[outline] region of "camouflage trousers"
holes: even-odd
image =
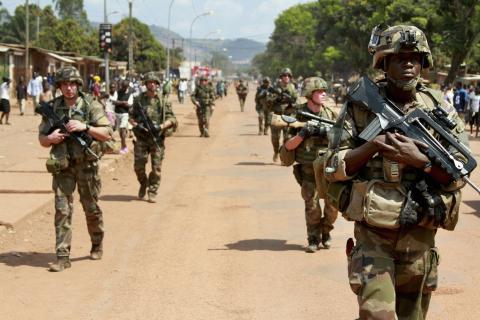
[[[81,203],[86,216],[87,227],[92,244],[101,244],[104,237],[104,229],[102,212],[98,204],[98,199],[101,189],[101,182],[98,173],[98,166],[96,162],[81,162],[77,163],[71,163],[69,167],[60,173],[53,176],[52,188],[55,195],[55,221],[54,221],[56,236],[56,253],[58,257],[69,256],[71,247],[72,233],[73,194],[77,185]]]
[[[269,126],[270,127],[273,115],[273,112],[272,112],[267,109],[257,105],[256,109],[258,116],[259,128],[259,132],[264,131],[266,135],[268,131]]]
[[[315,178],[313,172],[313,165],[302,165],[296,168],[301,168],[301,172],[293,174],[297,175],[300,174],[300,177],[296,176],[295,177],[300,184],[302,197],[305,203],[305,217],[308,237],[314,237],[320,240],[320,235],[327,233],[334,229],[334,222],[337,220],[338,212],[333,206],[326,202],[324,208],[323,213],[320,205],[318,193],[316,189]]]
[[[416,226],[405,230],[393,230],[374,228],[362,223],[355,222],[355,231],[356,245],[348,255],[348,273],[351,289],[358,296],[359,310],[359,319],[391,319],[416,320],[425,319],[427,313],[432,291],[437,288],[437,268],[439,261],[438,249],[434,247],[434,239],[436,231]]]
[[[246,97],[246,96],[238,96],[239,101],[240,105],[241,112],[245,111],[244,110],[244,108]]]
[[[280,128],[272,126],[271,127],[271,143],[272,141],[273,150],[275,154],[279,153],[280,145],[280,141],[282,133],[283,133],[283,140],[282,145],[286,142],[287,138],[287,128]]]
[[[212,113],[212,109],[211,106],[202,106],[196,108],[196,113],[198,121],[198,124],[201,135],[203,135],[206,129],[207,133],[209,129],[209,124]]]
[[[134,170],[136,174],[138,182],[142,185],[147,186],[149,194],[156,195],[161,182],[161,167],[164,156],[165,147],[161,144],[159,149],[151,140],[145,141],[138,138],[134,145]],[[146,163],[147,165],[149,154],[151,159],[151,171],[147,178],[146,169]]]

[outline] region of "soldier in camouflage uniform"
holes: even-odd
[[[259,126],[259,130],[258,135],[268,135],[268,130],[271,124],[272,118],[272,104],[271,97],[273,94],[273,88],[270,84],[270,77],[264,77],[262,81],[262,85],[258,86],[255,97],[256,109],[258,116]]]
[[[239,100],[241,111],[242,112],[244,112],[244,107],[246,98],[248,94],[248,84],[247,86],[245,85],[243,79],[242,81],[240,78],[239,83],[236,87],[236,92]]]
[[[288,132],[288,139],[284,145],[287,150],[295,150],[295,156],[294,175],[301,187],[301,194],[305,204],[305,217],[306,221],[308,245],[304,251],[311,253],[317,251],[321,240],[324,247],[328,249],[331,245],[331,239],[330,232],[337,217],[338,211],[326,201],[325,205],[323,218],[319,200],[319,195],[316,189],[314,170],[313,163],[319,151],[327,149],[328,145],[327,130],[325,126],[313,126],[307,122],[309,119],[301,115],[294,112],[293,116],[299,121],[308,123],[303,128],[290,128]],[[327,85],[326,81],[318,77],[305,78],[304,85],[303,96],[307,97],[307,102],[301,105],[297,106],[297,110],[303,111],[330,120],[335,120],[337,117],[336,113],[324,105],[326,98]]]
[[[177,121],[172,109],[171,104],[158,91],[161,84],[159,79],[154,72],[150,72],[145,75],[144,81],[147,91],[142,93],[134,99],[134,102],[130,112],[130,119],[136,139],[134,146],[134,169],[138,180],[140,184],[138,195],[139,199],[144,199],[148,190],[148,202],[155,203],[161,177],[161,167],[164,156],[165,148],[165,137],[173,132],[177,126]],[[146,169],[149,154],[151,158],[152,169],[147,178]],[[151,122],[154,128],[149,128],[147,121]],[[145,120],[144,116],[148,117],[149,120]],[[150,130],[155,131],[151,134]]]
[[[70,267],[71,263],[69,258],[71,246],[72,232],[73,196],[74,191],[77,186],[81,203],[86,216],[88,231],[92,242],[91,259],[98,260],[102,258],[103,250],[102,244],[104,236],[104,229],[102,211],[98,205],[98,201],[101,185],[98,170],[98,159],[88,152],[68,136],[68,133],[79,132],[85,132],[97,141],[94,141],[91,147],[98,146],[98,141],[105,141],[111,139],[112,131],[110,123],[103,110],[102,105],[80,91],[83,81],[78,71],[73,67],[66,67],[59,70],[56,75],[56,86],[61,90],[62,94],[49,103],[59,117],[67,116],[71,119],[66,124],[67,133],[62,133],[59,128],[52,131],[52,124],[44,116],[39,127],[39,142],[44,147],[51,147],[50,158],[47,162],[47,170],[53,174],[53,189],[55,196],[55,215],[56,249],[57,262],[50,265],[49,271],[58,272]]]
[[[343,134],[334,127],[330,148],[327,153],[327,168],[324,175],[332,183],[345,186],[345,189],[329,186],[329,190],[351,190],[346,203],[340,205],[346,218],[355,221],[356,246],[350,238],[347,244],[349,282],[352,290],[358,297],[360,319],[425,319],[432,291],[437,288],[439,254],[435,244],[435,236],[438,226],[452,231],[457,221],[463,181],[452,180],[442,169],[430,161],[424,152],[426,145],[402,134],[383,131],[371,141],[362,141],[359,136],[369,123],[375,119],[375,114],[360,104],[348,102],[341,111],[339,123],[345,118]],[[432,58],[425,35],[420,29],[412,26],[400,25],[392,27],[378,27],[373,30],[369,49],[373,56],[373,67],[384,71],[386,79],[377,83],[380,93],[396,104],[406,114],[418,109],[431,110],[440,104],[458,125],[451,132],[467,146],[468,141],[464,132],[464,125],[453,108],[444,101],[440,92],[425,87],[420,80],[421,69],[432,67]],[[406,191],[417,188],[422,183],[427,183],[429,193],[441,199],[433,209],[440,215],[431,216],[428,205],[421,203],[428,198],[415,200],[413,221],[405,222],[407,210],[405,204],[412,196]],[[335,148],[336,138],[341,137],[339,147]],[[343,197],[331,193],[332,200]],[[457,154],[459,160],[464,159]]]
[[[281,71],[278,83],[275,89],[277,93],[272,97],[273,109],[273,113],[278,115],[285,114],[290,115],[294,110],[294,106],[296,102],[298,95],[296,90],[294,86],[291,82],[292,76],[291,70],[289,68],[285,68]],[[280,145],[280,140],[282,131],[283,133],[283,144],[286,140],[287,136],[287,128],[271,127],[271,140],[274,152],[273,159],[274,163],[278,161],[278,156]]]
[[[196,88],[194,93],[191,95],[191,99],[194,105],[194,108],[196,111],[200,133],[200,137],[209,137],[209,127],[210,119],[214,109],[215,93],[213,87],[208,84],[208,80],[205,76],[201,76],[199,80],[199,84]]]

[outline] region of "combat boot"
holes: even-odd
[[[146,194],[147,184],[145,183],[143,184],[141,184],[138,192],[138,198],[141,200],[143,200]]]
[[[101,244],[92,244],[92,247],[90,253],[90,258],[93,260],[101,260],[103,255],[103,245]]]
[[[331,246],[332,239],[330,233],[323,233],[322,236],[322,244],[325,249],[329,249]]]
[[[71,267],[71,263],[69,257],[67,256],[63,256],[61,257],[57,257],[57,261],[55,263],[51,263],[48,270],[51,272],[62,272],[63,270]]]
[[[278,162],[279,154],[278,153],[274,153],[273,158],[273,162]]]
[[[264,130],[263,134],[266,135],[268,135],[268,128],[267,126]]]
[[[206,138],[210,137],[208,130],[209,129],[205,129],[204,133],[204,137],[206,137]]]
[[[156,203],[156,194],[152,193],[149,192],[148,195],[148,202],[152,203]]]
[[[317,237],[313,236],[309,236],[308,239],[308,246],[305,247],[305,252],[309,253],[313,253],[317,251],[319,248],[319,241]]]

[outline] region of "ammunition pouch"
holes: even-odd
[[[54,175],[58,174],[69,166],[69,162],[67,158],[59,159],[55,159],[51,158],[46,161],[46,168],[48,172],[53,174]]]
[[[382,179],[374,179],[365,181],[357,180],[353,182],[351,191],[350,202],[344,214],[348,220],[359,221],[364,221],[369,225],[376,227],[395,230],[400,227],[399,220],[407,193],[405,187],[398,183],[390,183],[386,182]]]
[[[344,217],[348,220],[352,220],[345,216],[345,212],[350,203],[350,199],[352,190],[352,185],[351,181],[345,181],[343,182],[329,182],[325,191],[324,190],[325,196],[325,200],[330,204],[336,209],[341,212]],[[317,188],[318,191],[318,185]]]
[[[446,208],[445,215],[444,219],[439,224],[434,221],[434,217],[430,217],[425,214],[418,225],[429,229],[433,229],[442,228],[450,231],[454,230],[457,224],[459,216],[459,211],[461,200],[461,194],[460,190],[450,192],[439,192],[441,198]]]
[[[282,166],[292,166],[295,161],[295,150],[289,150],[283,145],[280,147],[279,154]]]

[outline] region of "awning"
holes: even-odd
[[[0,46],[0,52],[6,52],[10,50],[10,48],[4,46]]]
[[[54,58],[63,62],[70,63],[74,63],[76,62],[72,60],[67,58],[51,52],[45,52],[45,54]]]

